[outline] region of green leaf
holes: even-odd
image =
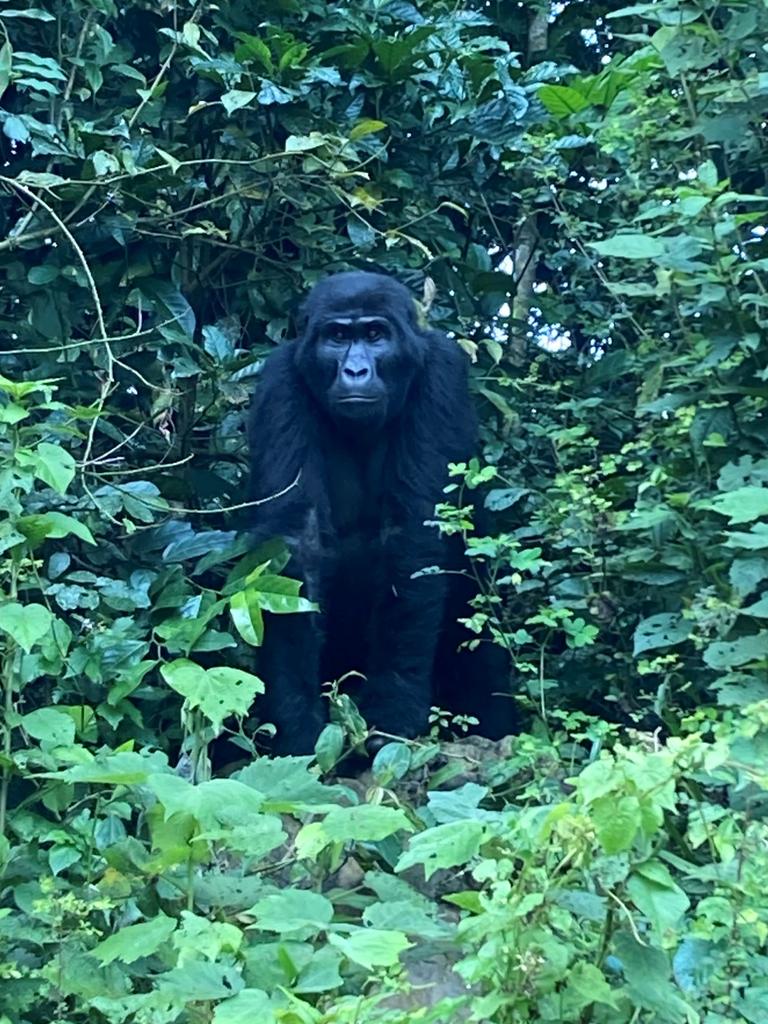
[[[206,669],[187,659],[179,659],[162,667],[161,674],[168,685],[183,696],[191,709],[200,709],[216,730],[220,730],[224,719],[232,715],[244,717],[251,708],[256,695],[264,692],[264,685],[258,677],[240,669],[225,667]]]
[[[308,135],[290,135],[286,140],[284,150],[287,153],[301,153],[314,150],[329,143],[328,136],[318,132],[312,132]]]
[[[66,449],[42,441],[36,448],[37,464],[35,472],[36,476],[48,484],[60,494],[64,494],[75,476],[76,466],[75,460]]]
[[[574,964],[573,968],[569,970],[566,988],[562,996],[564,1009],[570,1019],[578,1019],[583,1010],[594,1003],[601,1003],[609,1006],[618,1011],[621,995],[613,989],[597,966],[582,961]]]
[[[0,16],[4,19],[13,18],[23,18],[47,22],[55,21],[55,17],[49,12],[38,8],[29,8],[25,9],[4,9],[0,12]]]
[[[739,524],[752,521],[768,514],[768,487],[746,486],[718,496],[711,501],[702,503],[702,508],[712,510],[722,515],[729,517],[729,525]]]
[[[229,602],[230,616],[237,631],[245,642],[255,646],[260,646],[263,641],[264,629],[263,616],[256,592],[251,588],[233,594]]]
[[[236,32],[236,36],[241,42],[235,47],[235,56],[237,61],[243,63],[253,60],[259,63],[268,74],[273,71],[273,62],[269,47],[261,38],[244,32]]]
[[[326,772],[331,770],[340,758],[344,748],[345,734],[343,729],[338,723],[328,723],[323,728],[315,744],[315,755],[318,764],[322,771]]]
[[[765,595],[756,602],[750,605],[740,608],[739,614],[760,618],[768,618],[768,595]]]
[[[102,177],[118,173],[121,171],[120,163],[114,155],[104,150],[99,150],[90,155],[96,177]]]
[[[255,595],[259,605],[263,610],[278,614],[317,611],[319,607],[312,602],[299,596],[299,592],[302,585],[300,581],[283,576],[266,573],[253,573],[246,578],[247,590]]]
[[[593,249],[601,255],[627,259],[655,259],[665,254],[665,247],[663,241],[657,238],[641,234],[618,234],[602,241],[588,243],[589,247]]]
[[[269,997],[265,991],[253,988],[245,988],[232,998],[219,1003],[213,1014],[213,1024],[271,1024],[277,1019],[272,1011]]]
[[[312,891],[288,888],[279,893],[267,896],[257,902],[246,912],[255,919],[255,927],[261,930],[282,934],[299,933],[301,937],[307,937],[325,930],[333,918],[333,906],[326,897]]]
[[[356,248],[363,251],[370,249],[375,245],[376,239],[376,232],[368,223],[355,214],[350,214],[347,220],[347,233],[351,241]]]
[[[228,115],[250,104],[257,96],[257,92],[234,89],[223,94],[220,100]]]
[[[594,801],[590,810],[590,815],[596,826],[598,839],[607,854],[612,855],[624,852],[631,849],[642,824],[642,814],[639,800],[634,796],[626,795],[617,799],[614,793]]]
[[[368,135],[380,132],[384,130],[388,127],[386,122],[373,119],[366,119],[354,125],[349,134],[350,141],[355,141]]]
[[[726,534],[726,538],[724,542],[725,546],[731,548],[740,548],[746,550],[760,550],[768,547],[768,523],[756,523],[749,532],[741,531],[731,531]]]
[[[575,87],[546,84],[540,87],[537,93],[538,97],[548,111],[556,117],[566,117],[579,112],[589,106],[589,102]]]
[[[660,938],[664,939],[667,931],[678,926],[684,913],[688,909],[690,902],[683,890],[673,881],[668,869],[661,861],[652,860],[637,866],[627,882],[627,890],[636,907],[645,915],[655,928]]]
[[[31,135],[26,123],[21,117],[14,115],[8,115],[3,122],[3,132],[5,136],[13,142],[25,143],[30,140]],[[3,17],[7,17],[9,12],[3,11]]]
[[[363,922],[370,927],[385,930],[396,930],[416,936],[423,940],[447,939],[451,933],[451,927],[446,923],[437,920],[422,906],[416,905],[410,898],[370,904],[363,913]]]
[[[412,945],[402,932],[369,928],[355,928],[346,937],[333,933],[328,936],[330,942],[349,959],[370,970],[376,967],[390,967],[398,964],[400,954]]]
[[[530,489],[518,486],[504,489],[497,488],[490,490],[486,495],[484,504],[486,508],[492,511],[502,511],[512,507],[525,496],[531,493]]]
[[[669,647],[684,642],[690,634],[692,627],[692,622],[684,619],[679,614],[661,613],[642,620],[635,629],[633,657],[636,657],[640,654],[649,650]]]
[[[98,784],[131,786],[145,784],[151,774],[167,769],[167,757],[158,751],[144,753],[122,750],[117,752],[100,753],[87,763],[76,765],[61,773],[58,777],[66,781]]]
[[[410,748],[406,743],[392,742],[384,745],[376,754],[371,769],[373,777],[378,785],[385,786],[390,785],[392,781],[402,779],[410,769],[412,758]]]
[[[259,104],[265,106],[290,103],[293,99],[293,94],[287,90],[270,81],[263,80],[258,95],[258,100]]]
[[[474,820],[468,820],[448,823],[431,828],[411,838],[408,849],[400,856],[395,869],[399,872],[417,864],[423,864],[427,880],[436,871],[442,868],[449,868],[467,864],[476,856],[485,837],[485,828],[482,822]]]
[[[10,42],[6,41],[0,49],[0,98],[9,84],[12,65],[12,50]]]
[[[61,710],[52,707],[38,709],[21,717],[21,724],[25,731],[44,746],[52,747],[59,746],[68,746],[74,743],[75,735],[75,722],[72,716],[65,710]]]
[[[333,809],[321,822],[314,822],[302,828],[295,839],[297,852],[300,857],[315,857],[320,850],[331,843],[344,843],[356,841],[374,842],[382,840],[400,830],[412,832],[415,828],[402,810],[378,805],[363,804],[353,807],[341,807]]]
[[[27,274],[27,279],[30,283],[38,286],[48,284],[57,279],[60,274],[60,268],[54,265],[43,265],[30,268]]]
[[[190,814],[206,829],[221,825],[230,826],[251,821],[259,822],[263,800],[262,795],[246,785],[232,779],[214,779],[194,785],[179,776],[164,772],[151,775],[148,784],[164,808],[164,821],[176,814]]]
[[[162,912],[147,922],[125,927],[95,946],[89,953],[105,965],[117,960],[129,964],[155,953],[166,943],[176,928],[177,922],[172,918],[165,916]]]
[[[704,652],[703,657],[704,662],[712,669],[727,669],[762,660],[768,656],[768,631],[762,631],[756,634],[745,636],[732,641],[715,642],[709,645]]]
[[[12,640],[28,653],[50,630],[54,617],[48,609],[42,605],[33,603],[24,605],[16,602],[8,602],[0,605],[0,629],[9,635]]]
[[[29,515],[19,517],[16,523],[18,529],[27,539],[31,546],[35,547],[46,539],[58,539],[69,535],[73,535],[94,546],[96,542],[89,528],[72,517],[59,512],[48,512],[38,515]]]

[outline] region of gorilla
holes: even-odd
[[[275,753],[310,753],[327,718],[327,702],[321,695],[321,685],[354,670],[363,675],[352,692],[369,726],[386,733],[412,738],[426,731],[431,704],[478,718],[480,732],[494,739],[513,731],[513,701],[507,691],[509,671],[505,652],[487,642],[472,653],[457,649],[471,634],[457,621],[475,592],[460,536],[447,538],[428,525],[448,479],[447,463],[467,460],[476,448],[476,424],[468,390],[466,356],[453,340],[418,324],[416,304],[405,286],[379,273],[347,272],[331,275],[314,287],[302,311],[300,336],[269,354],[257,386],[249,426],[252,498],[269,499],[255,507],[254,540],[282,537],[292,555],[285,574],[303,581],[302,595],[319,604],[319,612],[268,615],[258,669],[266,685],[262,717],[276,726]],[[419,570],[435,566],[444,572],[414,576]]]

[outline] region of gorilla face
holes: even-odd
[[[306,305],[306,327],[298,348],[297,365],[313,396],[338,425],[373,431],[379,429],[399,414],[405,403],[424,343],[416,325],[413,301],[405,288],[383,275],[354,272],[334,276],[315,288]]]

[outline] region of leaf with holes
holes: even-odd
[[[218,667],[207,670],[187,659],[178,659],[162,667],[161,674],[168,685],[183,696],[191,709],[200,709],[217,730],[221,728],[224,719],[231,715],[244,716],[250,708],[257,694],[264,692],[264,685],[258,677],[242,670],[226,667]]]
[[[661,613],[642,620],[635,629],[633,655],[636,657],[646,651],[673,646],[684,642],[691,632],[692,624],[677,614],[669,613]]]
[[[704,652],[703,659],[710,668],[717,669],[729,669],[757,661],[761,661],[768,656],[768,631],[762,631],[756,634],[741,637],[731,641],[724,641],[712,643]]]

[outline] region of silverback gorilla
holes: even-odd
[[[268,616],[258,670],[268,688],[261,716],[276,725],[275,753],[310,753],[328,715],[320,684],[354,670],[364,675],[352,691],[370,727],[409,738],[425,732],[431,704],[478,717],[480,732],[495,739],[513,730],[513,701],[507,694],[508,674],[504,652],[485,643],[473,654],[456,650],[470,635],[456,620],[475,591],[461,570],[467,567],[460,538],[443,539],[436,528],[424,525],[443,496],[448,463],[469,459],[475,448],[475,420],[467,385],[466,358],[458,346],[443,335],[418,325],[415,303],[407,289],[386,275],[347,271],[328,277],[313,289],[303,309],[302,335],[268,356],[257,388],[250,421],[251,491],[255,499],[286,493],[255,508],[255,540],[281,535],[292,554],[286,573],[303,581],[302,594],[318,604],[321,612]],[[431,565],[450,571],[411,577]]]

